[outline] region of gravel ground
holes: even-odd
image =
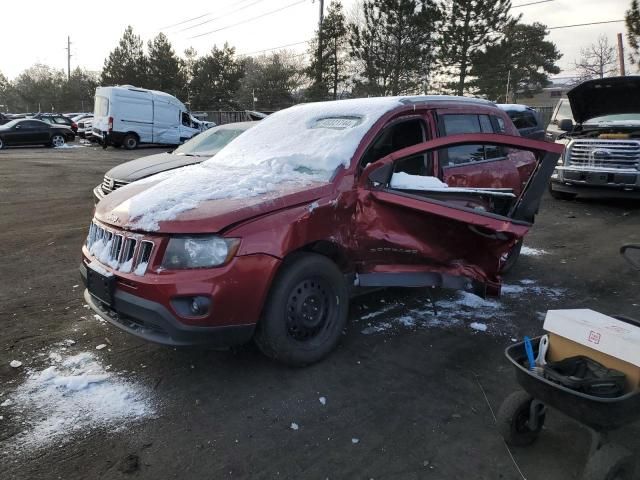
[[[77,266],[93,207],[91,191],[110,167],[133,158],[162,151],[156,148],[129,151],[82,146],[63,149],[11,149],[0,151],[0,329],[0,454],[0,479],[67,478],[231,478],[522,479],[496,430],[492,414],[508,394],[517,389],[512,372],[503,357],[503,349],[515,339],[540,333],[545,310],[552,308],[591,308],[603,312],[640,316],[639,274],[627,267],[616,251],[623,242],[640,242],[640,203],[580,200],[566,203],[545,197],[536,226],[524,242],[530,249],[506,280],[505,293],[500,301],[483,301],[453,292],[435,292],[439,315],[435,316],[424,290],[377,291],[352,301],[351,322],[339,348],[324,362],[304,369],[290,369],[267,360],[252,345],[228,351],[166,348],[142,342],[96,320],[84,305]],[[513,458],[527,479],[563,480],[579,478],[589,447],[588,431],[553,410],[538,443],[526,449],[513,449]],[[57,381],[68,382],[65,373],[83,372],[108,378],[91,398],[81,396],[88,391],[68,383],[64,395],[48,384],[42,371],[54,365]],[[612,439],[640,452],[640,426],[636,423],[614,433]],[[12,360],[23,362],[17,369],[10,366]]]

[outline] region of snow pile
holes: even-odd
[[[133,184],[159,182],[128,200],[129,227],[147,231],[157,231],[160,222],[175,219],[180,213],[196,208],[201,202],[226,198],[243,198],[266,194],[287,183],[307,185],[313,182],[328,182],[338,167],[348,165],[363,137],[382,115],[401,104],[397,97],[381,98],[357,99],[299,105],[274,113],[232,141],[214,157],[202,163],[147,178]]]
[[[488,328],[486,324],[478,322],[473,322],[468,326],[473,329],[482,332],[486,332]]]
[[[436,177],[428,176],[411,175],[404,172],[397,172],[392,175],[390,184],[390,188],[417,190],[429,190],[446,188],[449,186]]]
[[[125,423],[147,418],[153,414],[154,410],[147,397],[146,390],[117,377],[101,364],[99,360],[90,352],[83,352],[66,358],[57,353],[48,357],[54,364],[41,371],[32,371],[27,379],[11,396],[13,416],[21,419],[26,428],[14,438],[18,447],[41,447],[80,431],[100,427],[118,427]]]

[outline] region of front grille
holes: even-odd
[[[618,169],[637,169],[640,164],[640,141],[634,140],[585,140],[576,140],[570,145],[567,166],[595,168]]]
[[[129,182],[117,180],[107,176],[105,176],[101,185],[101,188],[105,195],[111,193],[112,191],[117,189],[128,184]]]
[[[86,240],[86,246],[90,254],[99,262],[121,272],[126,273],[133,272],[138,275],[143,275],[149,263],[154,246],[154,243],[148,240],[142,240],[140,235],[117,231],[113,231],[102,226],[93,221],[90,226],[89,233]]]

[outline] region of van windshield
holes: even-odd
[[[232,140],[245,131],[245,129],[219,128],[215,128],[208,131],[203,132],[176,149],[173,153],[177,155],[187,155],[210,156],[214,155]]]
[[[98,117],[104,117],[108,115],[109,111],[109,102],[108,98],[101,96],[96,95],[95,100],[94,111],[94,115]]]

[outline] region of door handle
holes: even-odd
[[[473,225],[469,225],[468,228],[473,232],[483,237],[498,240],[507,240],[508,236],[501,232],[496,232],[480,227],[475,226]]]

